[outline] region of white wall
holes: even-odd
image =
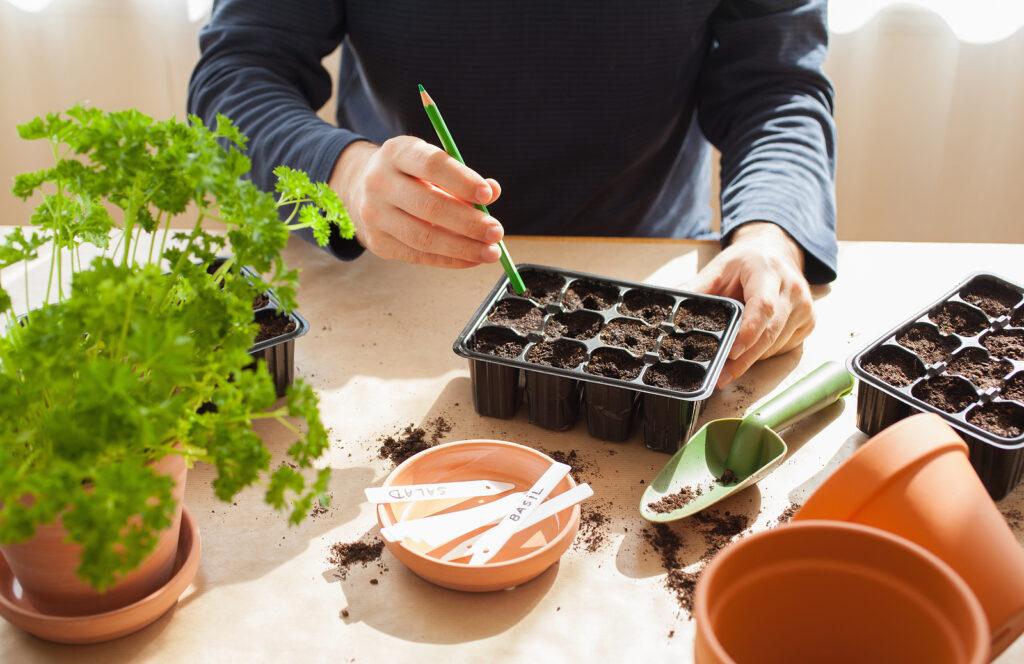
[[[1024,242],[1024,50],[1024,30],[991,44],[966,44],[934,13],[906,7],[883,11],[851,34],[833,34],[827,70],[837,88],[839,232],[840,239]],[[50,111],[63,110],[82,100],[106,109],[134,107],[157,118],[184,117],[187,82],[198,53],[197,38],[207,0],[0,0],[0,183],[0,224],[23,224],[33,207],[6,193],[14,174],[47,166],[50,162],[46,146],[19,140],[14,125]],[[30,3],[42,8],[32,13],[18,7]]]

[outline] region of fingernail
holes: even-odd
[[[481,249],[481,259],[483,262],[490,263],[497,261],[500,257],[500,251],[495,245],[490,245]]]
[[[487,243],[492,244],[496,243],[502,239],[503,235],[503,229],[497,225],[492,226],[485,232],[484,239]]]
[[[730,373],[726,372],[721,372],[718,382],[718,387],[723,387],[727,385],[733,381],[733,377]]]
[[[489,201],[492,193],[491,189],[489,185],[482,185],[477,188],[476,193],[476,200],[480,203],[485,203]]]
[[[729,358],[734,360],[742,356],[746,350],[746,346],[739,344],[733,346],[729,356]]]

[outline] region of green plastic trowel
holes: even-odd
[[[776,432],[826,407],[852,391],[855,381],[842,364],[830,360],[742,419],[724,418],[709,422],[696,432],[684,446],[678,450],[651,482],[642,496],[640,511],[644,518],[653,522],[669,522],[692,515],[760,480],[782,462],[787,452],[787,445]]]

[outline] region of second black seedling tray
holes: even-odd
[[[519,268],[528,290],[523,296],[514,293],[507,278],[502,276],[454,342],[455,353],[469,359],[475,409],[480,415],[513,418],[525,397],[532,424],[559,431],[573,427],[582,410],[592,437],[620,442],[630,436],[636,419],[640,419],[643,444],[652,449],[673,453],[693,434],[703,404],[712,393],[739,328],[743,305],[732,299],[658,287],[539,265],[524,265]]]
[[[969,458],[993,499],[1003,498],[1018,484],[1024,472],[1024,288],[992,274],[976,273],[850,358],[850,369],[859,379],[857,406],[857,427],[871,436],[904,417],[925,411],[938,414],[963,437],[969,448]]]

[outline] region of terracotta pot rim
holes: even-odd
[[[571,515],[556,537],[543,546],[525,555],[512,559],[499,562],[488,562],[481,566],[429,558],[432,565],[457,572],[486,570],[500,570],[520,565],[525,561],[539,557],[558,547],[568,548],[567,538],[575,537],[581,517],[581,506],[577,504],[571,508]],[[551,462],[551,458],[536,449],[515,442],[486,438],[452,441],[431,447],[410,457],[397,466],[384,481],[383,486],[390,486],[393,479],[415,462],[427,456],[447,452],[451,447],[482,443],[487,444],[495,444],[505,447],[509,446]],[[380,527],[393,525],[396,520],[386,504],[381,504],[376,507]],[[419,558],[426,558],[422,554],[409,548],[402,542],[393,542],[409,555]],[[565,478],[569,483],[569,490],[577,485],[570,473]]]
[[[739,552],[769,538],[785,537],[801,531],[826,531],[855,533],[878,540],[888,541],[907,551],[935,570],[953,586],[955,591],[963,600],[974,630],[979,635],[974,653],[968,652],[968,662],[988,662],[990,651],[990,629],[984,608],[966,581],[947,563],[933,553],[917,543],[879,528],[852,522],[824,519],[809,519],[799,522],[791,521],[777,528],[760,532],[732,543],[711,560],[697,584],[694,599],[694,616],[698,633],[703,635],[703,644],[712,654],[716,663],[723,664],[737,664],[727,652],[712,627],[708,596],[710,582],[717,570]]]

